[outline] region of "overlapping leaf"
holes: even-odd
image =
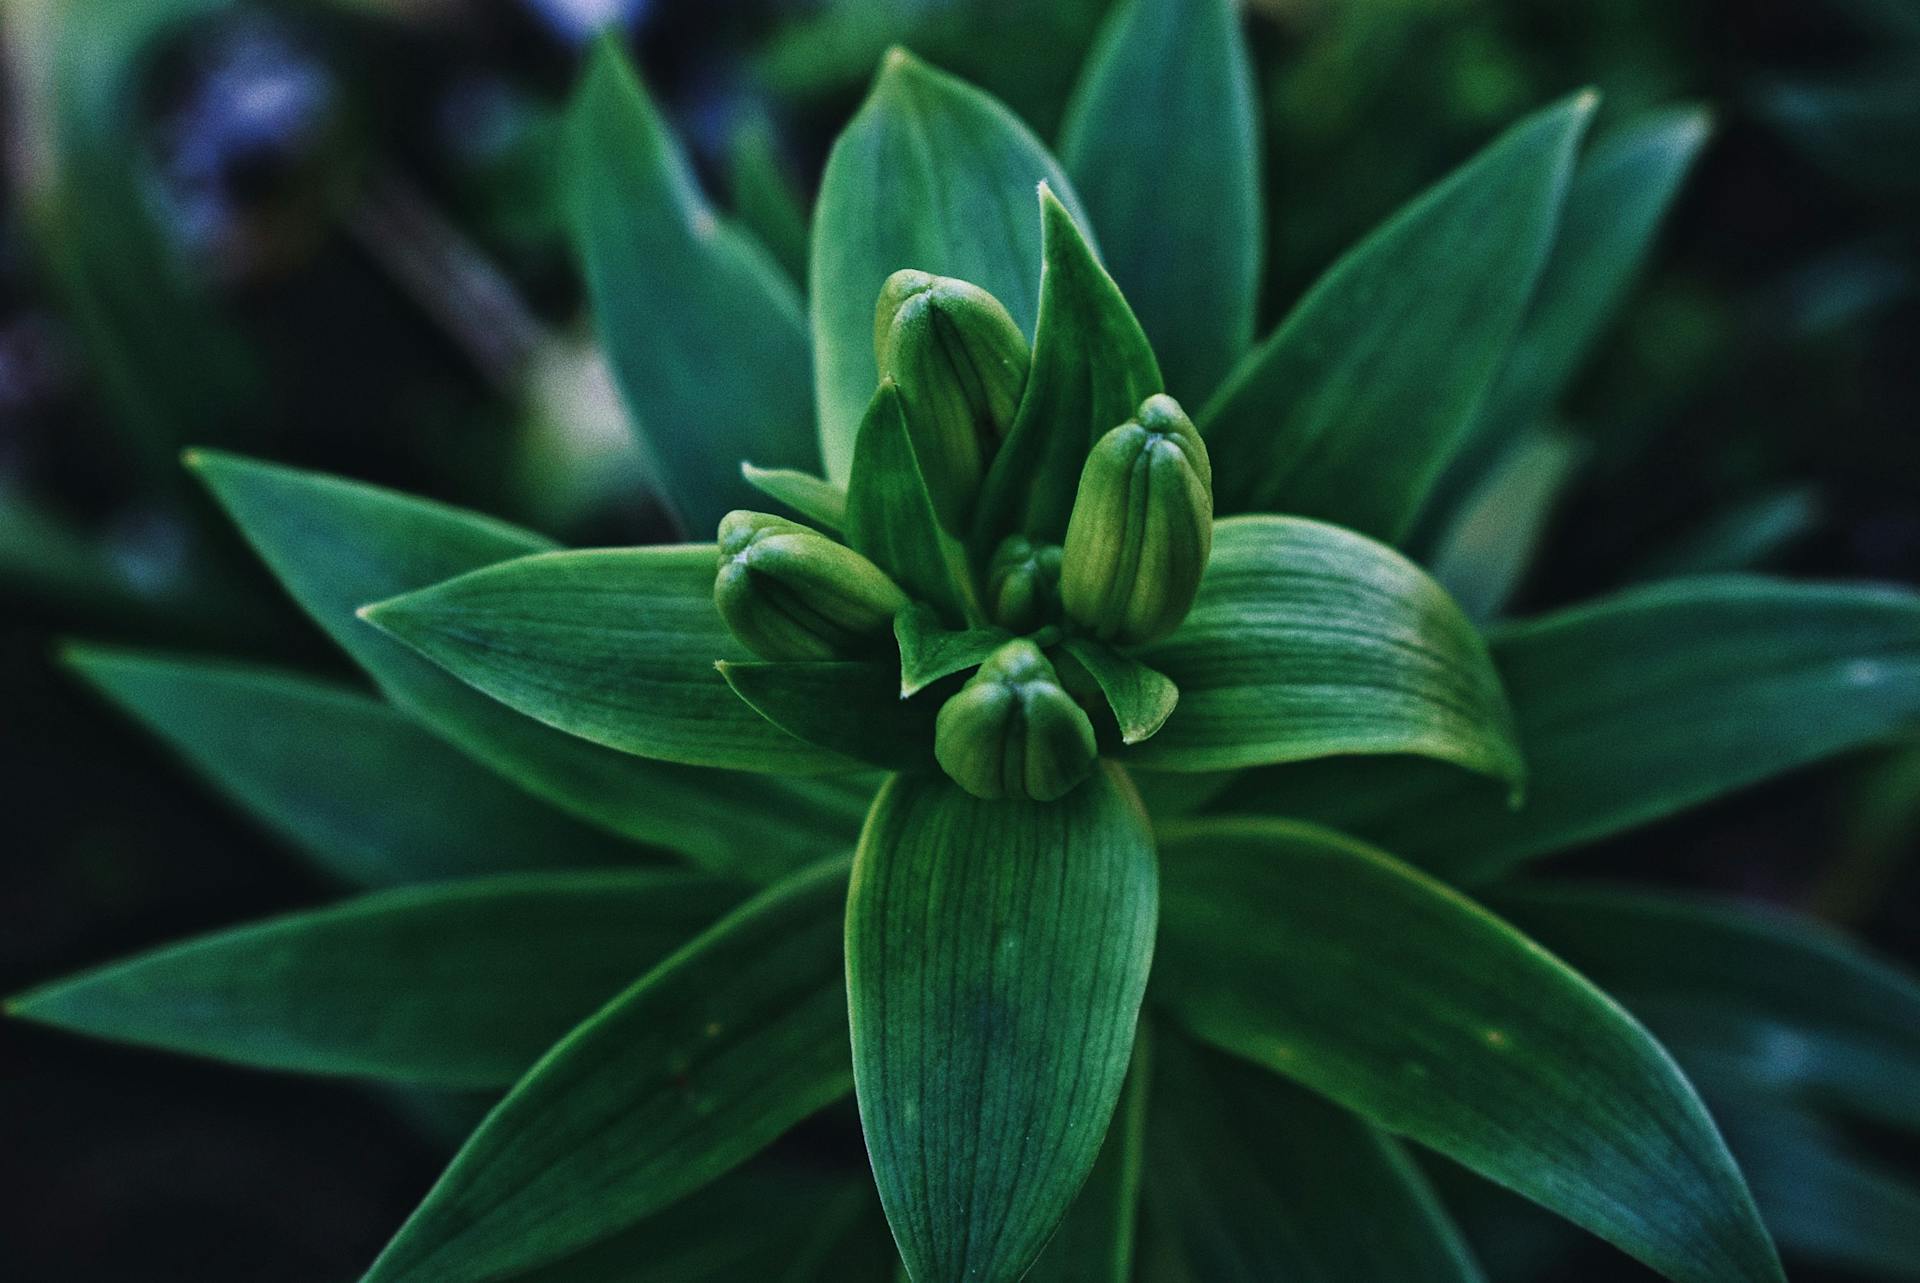
[[[506,1088],[568,1030],[740,901],[737,885],[699,874],[671,871],[517,875],[367,895],[342,904],[203,936],[45,986],[7,1004],[11,1014],[94,1036],[276,1069],[371,1077],[464,1091]]]
[[[1496,376],[1551,247],[1578,142],[1594,107],[1594,95],[1583,94],[1523,121],[1466,166],[1411,204],[1333,266],[1268,339],[1242,362],[1199,420],[1214,457],[1218,511],[1277,510],[1331,521],[1397,543],[1465,435]]]
[[[1040,278],[1040,228],[1032,213],[1034,185],[1045,180],[1076,215],[1079,206],[1062,171],[1031,132],[998,101],[897,49],[888,54],[865,104],[836,142],[825,170],[814,219],[810,277],[810,296],[822,451],[829,478],[843,484],[850,476],[856,433],[877,381],[872,319],[880,288],[892,271],[909,268],[967,280],[994,294],[1029,335],[1034,330]]]
[[[1756,577],[1671,581],[1505,628],[1493,637],[1494,657],[1513,703],[1529,769],[1528,802],[1513,812],[1496,791],[1420,762],[1321,762],[1253,774],[1238,783],[1221,804],[1225,809],[1312,819],[1366,838],[1451,879],[1488,879],[1534,857],[1630,828],[1769,777],[1920,726],[1920,596],[1892,588],[1790,584]]]
[[[1014,1283],[1042,1251],[1095,1162],[1125,1076],[1152,949],[1157,885],[1147,819],[1119,773],[1109,768],[1057,803],[981,802],[940,776],[895,776],[877,801],[856,859],[846,918],[846,954],[855,1069],[863,1126],[882,1203],[915,1283]]]
[[[1501,892],[1492,905],[1628,1006],[1666,1039],[1685,1064],[1722,1076],[1735,1072],[1747,1090],[1787,1090],[1809,1100],[1920,1128],[1920,981],[1881,961],[1840,935],[1808,919],[1725,901],[1597,887],[1543,886]]]
[[[1133,1056],[1121,1097],[1095,1165],[1053,1238],[1022,1283],[1131,1283],[1133,1272],[1144,1170],[1152,1068],[1149,1038],[1144,1020],[1136,1035]]]
[[[1480,1283],[1484,1276],[1429,1186],[1398,1144],[1350,1113],[1255,1068],[1187,1045],[1183,1038],[1162,1035],[1165,1056],[1149,1122],[1149,1195],[1154,1223],[1182,1265],[1207,1283],[1257,1283],[1298,1278],[1340,1283],[1419,1279],[1426,1283]]]
[[[565,151],[575,237],[602,338],[622,393],[690,536],[705,537],[728,510],[749,505],[752,493],[739,472],[744,459],[775,467],[809,468],[817,458],[806,320],[799,295],[763,247],[712,209],[660,113],[615,45],[601,45],[572,108]]]
[[[1141,321],[1166,377],[1167,391],[1197,407],[1251,343],[1260,255],[1260,195],[1253,81],[1236,5],[1229,0],[1130,0],[1114,8],[1098,45],[1085,64],[1063,129],[1060,155],[1101,235],[1107,264]]]
[[[366,1276],[367,1283],[438,1283],[502,1277],[554,1261],[605,1239],[725,1173],[850,1088],[844,978],[839,941],[845,866],[838,862],[801,873],[751,901],[638,980],[543,1057],[492,1112]]]
[[[366,608],[361,615],[476,689],[540,723],[610,748],[680,764],[792,773],[847,769],[849,760],[814,748],[768,722],[733,694],[715,664],[753,658],[728,631],[713,603],[715,548],[710,544],[551,552],[499,563]]]
[[[1600,991],[1502,921],[1406,865],[1330,831],[1278,821],[1195,821],[1163,835],[1165,894],[1156,994],[1177,1020],[1207,1041],[1294,1079],[1387,1130],[1419,1141],[1602,1236],[1678,1283],[1753,1283],[1784,1278],[1742,1179],[1693,1089],[1647,1032]]]
[[[567,816],[504,781],[388,705],[350,689],[271,669],[148,652],[69,646],[64,660],[97,689],[148,727],[222,793],[336,877],[353,884],[378,886],[532,868],[580,868],[645,861],[647,850]]]
[[[1172,679],[1180,701],[1157,735],[1132,749],[1127,759],[1149,768],[1202,771],[1339,754],[1418,754],[1515,782],[1524,775],[1506,701],[1482,640],[1445,593],[1407,560],[1378,543],[1337,527],[1291,518],[1252,516],[1218,522],[1213,553],[1193,611],[1172,638],[1142,649],[1138,659]]]
[[[582,818],[636,839],[672,848],[709,868],[767,880],[850,843],[866,805],[863,790],[836,782],[783,781],[737,773],[697,770],[637,758],[552,729],[488,698],[354,616],[357,608],[479,568],[553,547],[542,537],[472,513],[329,476],[202,451],[189,458],[192,466],[297,603],[370,674],[387,698],[438,734],[517,785]]]

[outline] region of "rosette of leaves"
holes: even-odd
[[[613,51],[599,56],[573,108],[571,198],[589,286],[634,419],[684,525],[721,541],[582,551],[421,499],[221,454],[191,463],[291,594],[368,674],[377,696],[255,668],[79,647],[69,661],[230,795],[362,893],[329,907],[191,941],[26,994],[14,1013],[67,1028],[256,1065],[488,1095],[490,1108],[368,1280],[809,1279],[1182,1279],[1478,1280],[1481,1270],[1414,1154],[1429,1150],[1538,1204],[1680,1283],[1780,1279],[1775,1245],[1898,1274],[1915,1193],[1844,1149],[1827,1111],[1920,1125],[1920,988],[1814,924],[1726,904],[1515,878],[1544,858],[1912,727],[1920,711],[1920,599],[1901,590],[1728,576],[1656,583],[1536,619],[1501,621],[1501,605],[1571,455],[1542,423],[1630,280],[1703,133],[1692,112],[1627,121],[1587,148],[1588,93],[1530,116],[1353,248],[1256,343],[1258,188],[1248,66],[1232,6],[1128,0],[1085,69],[1056,159],[1013,114],[971,87],[897,52],[831,153],[813,215],[810,296],[803,301],[749,234],[709,206],[640,84]],[[875,337],[875,301],[900,270],[964,284],[1002,306],[1026,366],[1003,433],[937,442]],[[1215,510],[1189,603],[1122,610],[1178,541],[1155,523],[1079,597],[1073,529],[1086,509],[1119,547],[1142,498],[1098,462],[1111,433],[1153,429],[1122,462],[1177,451]],[[941,710],[999,729],[1028,696],[1092,731],[1084,777],[1010,795],[940,761]],[[866,1163],[835,1164],[836,1103],[854,1095]],[[1806,1216],[1808,1197],[1847,1200],[1844,1222]]]

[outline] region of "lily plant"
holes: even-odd
[[[1256,343],[1262,217],[1249,59],[1229,0],[1125,0],[1088,63],[1055,155],[997,101],[897,50],[830,154],[813,214],[806,300],[752,235],[709,206],[657,110],[617,50],[599,52],[573,107],[567,160],[576,234],[604,340],[654,475],[690,542],[574,551],[486,517],[350,481],[206,451],[188,461],[298,604],[366,671],[378,696],[260,668],[81,645],[68,660],[228,793],[360,894],[118,963],[16,999],[20,1017],[263,1067],[364,1078],[478,1102],[479,1123],[365,1277],[371,1283],[706,1279],[1017,1280],[1480,1279],[1479,1267],[1414,1151],[1431,1151],[1601,1237],[1677,1283],[1762,1283],[1783,1278],[1772,1238],[1725,1120],[1809,1120],[1829,1105],[1920,1122],[1920,989],[1824,929],[1726,904],[1512,877],[1538,860],[1913,726],[1920,709],[1920,600],[1904,591],[1731,576],[1657,583],[1520,623],[1499,618],[1555,487],[1576,460],[1550,411],[1627,289],[1706,130],[1697,111],[1655,112],[1584,146],[1596,96],[1583,92],[1527,118],[1356,245]],[[1791,1064],[1765,1054],[1762,1033],[1795,1040]]]

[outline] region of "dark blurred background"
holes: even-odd
[[[321,900],[329,891],[288,851],[221,805],[153,744],[58,673],[51,651],[67,635],[177,646],[347,673],[194,492],[175,462],[183,444],[218,444],[499,512],[573,541],[637,541],[665,532],[599,378],[551,173],[557,116],[586,44],[604,26],[629,42],[713,191],[801,273],[806,207],[826,146],[895,40],[999,93],[1050,138],[1105,0],[307,0],[6,0],[0,11],[6,179],[0,214],[0,749],[6,811],[0,863],[0,993],[189,932]],[[1751,568],[1920,583],[1920,6],[1881,0],[1255,0],[1247,14],[1265,110],[1269,322],[1341,248],[1524,111],[1586,83],[1604,89],[1609,116],[1674,101],[1709,105],[1716,133],[1626,314],[1565,410],[1591,451],[1521,592],[1522,613],[1679,570]],[[131,1052],[0,1021],[0,1273],[13,1280],[334,1280],[356,1276],[445,1158],[456,1106]],[[1847,759],[1573,856],[1564,869],[1726,891],[1816,910],[1919,965],[1920,744]],[[1486,1192],[1465,1187],[1469,1223],[1496,1279],[1650,1277]]]

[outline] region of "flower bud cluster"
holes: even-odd
[[[972,564],[974,617],[952,623],[1012,633],[940,707],[935,723],[934,759],[958,785],[980,798],[1050,801],[1065,795],[1089,775],[1100,752],[1091,702],[1103,698],[1086,680],[1069,687],[1042,648],[1063,630],[1125,649],[1162,639],[1178,628],[1195,601],[1212,546],[1212,470],[1201,434],[1173,398],[1156,394],[1095,442],[1084,461],[1063,545],[1016,533],[1001,539],[984,565]],[[974,508],[999,446],[1014,426],[1028,379],[1030,358],[1025,338],[1000,302],[969,282],[903,270],[888,278],[876,310],[874,340],[879,372],[899,388],[906,428],[938,522],[959,543],[974,542]],[[738,641],[765,659],[811,661],[879,656],[891,646],[893,620],[909,600],[884,568],[832,538],[784,518],[745,511],[728,514],[720,526],[715,604]]]

